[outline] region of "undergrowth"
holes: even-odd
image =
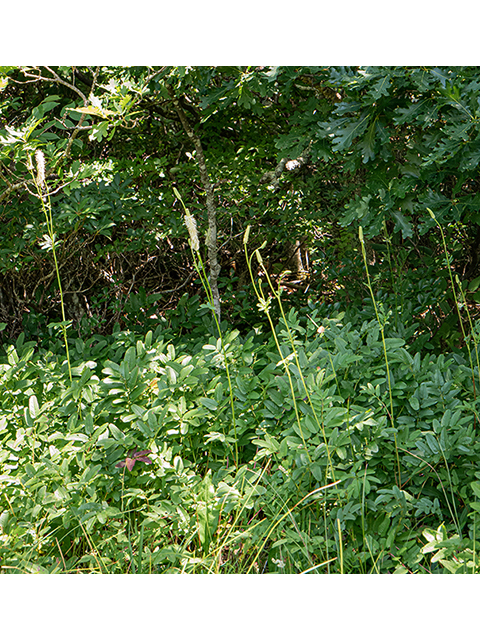
[[[475,388],[478,379],[478,329],[467,316],[469,349],[442,353],[420,351],[413,331],[379,301],[365,265],[371,302],[358,315],[311,302],[303,311],[283,308],[281,284],[276,289],[265,268],[260,251],[248,252],[248,230],[243,242],[260,313],[266,316],[271,330],[257,328],[243,335],[212,315],[212,302],[178,310],[189,321],[160,319],[154,331],[122,331],[117,324],[111,336],[94,335],[84,341],[62,326],[62,340],[52,335],[39,345],[22,336],[5,346],[0,365],[0,565],[3,573],[472,573],[479,571],[477,514],[480,510],[480,444],[476,437],[479,419]],[[279,322],[270,314],[276,306]],[[465,300],[461,289],[455,300]],[[258,280],[259,271],[268,287]]]
[[[2,390],[0,421],[1,455],[1,563],[3,572],[207,572],[232,573],[477,571],[478,530],[475,520],[480,495],[479,446],[476,436],[478,420],[470,362],[462,355],[411,354],[408,342],[385,331],[384,341],[376,319],[355,324],[341,317],[320,317],[314,307],[306,318],[292,310],[275,327],[275,336],[254,331],[246,336],[226,330],[222,339],[199,331],[185,340],[162,325],[144,336],[124,330],[84,340],[69,338],[73,380],[70,384],[63,341],[54,340],[38,349],[21,337],[6,349],[0,368]],[[236,425],[234,434],[226,362],[230,369]],[[390,421],[390,401],[384,354],[388,357],[394,421]],[[133,452],[144,452],[149,461],[136,460]],[[135,461],[131,469],[118,465],[128,459]]]

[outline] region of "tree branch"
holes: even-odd
[[[23,68],[21,71],[26,78],[33,78],[27,81],[25,83],[36,82],[51,82],[63,85],[67,87],[78,95],[82,99],[84,107],[88,105],[88,99],[82,91],[73,84],[61,78],[54,70],[47,66],[44,67],[53,77],[43,76],[39,67],[33,67],[37,73],[33,73],[27,68]],[[82,127],[87,114],[82,114],[80,119],[74,128],[63,153],[56,161],[47,173],[45,177],[47,179],[55,174],[58,167],[70,157],[71,149],[74,141],[80,132],[88,127]],[[16,183],[11,182],[4,178],[8,188],[0,195],[0,203],[10,195],[15,192],[25,188],[28,190],[29,186],[35,183],[29,178],[23,179]],[[98,76],[100,67],[96,67],[90,89],[93,94]],[[66,185],[62,185],[53,192],[55,193]],[[15,175],[11,172],[11,176]]]
[[[301,155],[295,159],[282,158],[273,171],[268,171],[263,174],[259,180],[259,184],[266,184],[274,187],[274,190],[278,189],[280,177],[285,170],[290,171],[298,171],[307,162],[310,155],[311,142]]]

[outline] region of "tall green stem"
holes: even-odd
[[[474,373],[474,369],[471,351],[467,338],[463,324],[463,322],[460,311],[460,305],[456,293],[453,276],[450,264],[450,258],[448,254],[445,236],[442,228],[432,211],[427,207],[428,212],[437,225],[440,231],[446,260],[449,273],[449,276],[457,314],[459,319],[459,323],[464,343],[467,349],[472,373],[472,379],[474,396],[476,399],[476,389]],[[470,323],[471,329],[473,329],[468,311],[468,307],[465,305],[467,309],[467,313]],[[463,292],[461,286],[459,290]],[[459,284],[458,276],[456,278]],[[478,360],[478,352],[477,354],[477,362]],[[476,349],[476,342],[475,347]]]
[[[34,175],[33,164],[30,155],[28,158],[28,167],[32,176],[37,192],[36,196],[40,202],[45,216],[49,241],[52,251],[60,297],[62,320],[62,330],[66,351],[68,370],[70,382],[72,382],[72,375],[68,344],[66,328],[67,323],[66,319],[63,292],[55,246],[55,237],[53,223],[52,208],[49,195],[44,193],[45,185],[44,181],[45,163],[43,153],[38,149],[35,155],[37,163],[37,176]]]
[[[261,288],[256,286],[251,266],[251,262],[252,258],[248,256],[247,245],[250,227],[248,227],[244,235],[244,248],[251,279],[257,299],[259,300],[258,305],[259,309],[265,313],[268,319],[277,348],[281,358],[280,364],[284,366],[289,382],[296,419],[304,448],[310,463],[313,463],[307,446],[302,429],[300,416],[297,403],[292,379],[289,367],[289,362],[291,356],[284,357],[278,340],[273,321],[270,314],[270,308],[271,298],[266,299]],[[264,268],[263,261],[259,249],[254,252],[260,265]]]
[[[369,273],[363,234],[363,229],[360,225],[359,230],[359,237],[361,245],[362,254],[367,276],[367,284],[372,300],[378,324],[381,332],[385,363],[386,365],[387,380],[389,392],[390,408],[390,420],[393,431],[397,463],[398,479],[396,478],[397,487],[401,488],[401,475],[400,464],[397,441],[394,422],[393,401],[391,381],[387,353],[384,330],[384,323],[381,322],[375,297],[374,295]]]
[[[209,304],[212,310],[213,316],[220,340],[227,378],[229,387],[230,403],[232,414],[232,419],[234,432],[235,448],[235,462],[237,467],[239,461],[237,433],[233,389],[223,337],[220,324],[220,315],[217,311],[217,303],[208,279],[200,252],[199,240],[195,220],[184,203],[178,190],[174,187],[174,193],[181,203],[185,212],[185,222],[190,238],[189,242],[191,249],[195,267],[207,296]]]

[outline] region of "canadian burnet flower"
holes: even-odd
[[[194,217],[188,212],[185,216],[185,222],[191,241],[192,249],[195,251],[199,251],[199,247],[200,248],[198,235],[196,222]]]
[[[35,157],[37,169],[37,176],[36,180],[37,184],[40,188],[44,188],[45,178],[45,156],[41,150],[37,150],[35,153]]]

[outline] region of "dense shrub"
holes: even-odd
[[[438,571],[423,553],[423,530],[435,531],[442,522],[457,542],[445,559],[450,570],[472,571],[469,555],[451,565],[451,556],[473,543],[472,483],[478,480],[479,445],[475,438],[476,411],[471,370],[461,355],[415,355],[403,338],[386,337],[394,416],[391,420],[383,346],[377,322],[343,323],[341,318],[320,318],[314,308],[308,321],[292,311],[277,327],[281,358],[270,335],[257,332],[243,338],[236,330],[217,339],[198,327],[189,339],[175,338],[165,325],[143,335],[119,330],[110,337],[95,336],[86,341],[70,338],[73,380],[69,383],[63,345],[59,340],[35,349],[22,337],[6,349],[1,368],[2,514],[2,563],[6,572],[96,571],[109,572],[142,571],[299,572],[321,565],[315,571]],[[230,398],[226,362],[233,387]]]

